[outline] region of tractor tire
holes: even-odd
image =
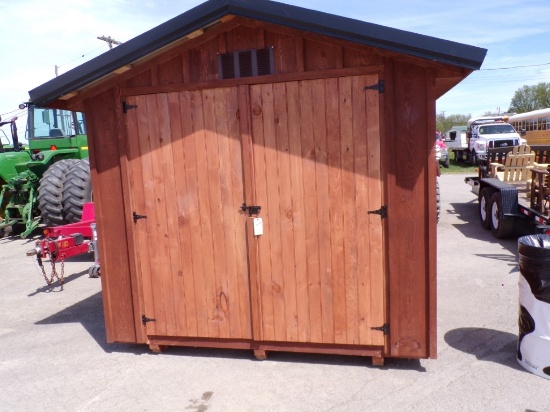
[[[75,223],[81,221],[84,203],[92,202],[92,187],[91,182],[89,158],[85,158],[72,165],[67,175],[62,196],[62,201],[65,218],[69,223]]]
[[[63,159],[52,164],[45,172],[40,180],[40,184],[38,190],[38,207],[41,214],[42,222],[47,226],[57,226],[66,223],[63,212],[62,201],[62,193],[67,174],[70,168],[77,160],[73,159]]]

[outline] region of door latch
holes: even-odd
[[[257,215],[259,214],[261,210],[261,206],[247,206],[246,203],[243,203],[240,208],[243,212],[248,212],[249,217],[250,216]]]

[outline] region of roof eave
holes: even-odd
[[[387,50],[473,70],[479,70],[487,50],[472,46],[422,35],[299,7],[273,2],[242,0],[210,0],[124,43],[62,75],[30,91],[29,95],[32,102],[42,106],[80,89],[131,63],[144,57],[198,30],[208,26],[230,14],[263,21]]]

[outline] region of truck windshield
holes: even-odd
[[[29,106],[29,134],[29,138],[54,138],[74,136],[75,135],[86,134],[84,117],[83,113],[56,109],[48,109]]]
[[[495,134],[514,133],[516,132],[513,127],[509,124],[500,124],[496,125],[489,125],[480,127],[479,132],[481,134]]]

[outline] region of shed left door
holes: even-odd
[[[238,101],[236,88],[221,88],[213,90],[190,91],[131,97],[126,99],[127,104],[138,106],[127,111],[127,126],[130,149],[129,169],[133,212],[148,217],[136,220],[134,227],[137,256],[136,260],[144,306],[143,315],[155,321],[146,322],[146,335],[185,337],[236,339],[251,339],[251,323],[245,225],[245,216],[239,211],[243,201],[242,157],[238,121]]]

